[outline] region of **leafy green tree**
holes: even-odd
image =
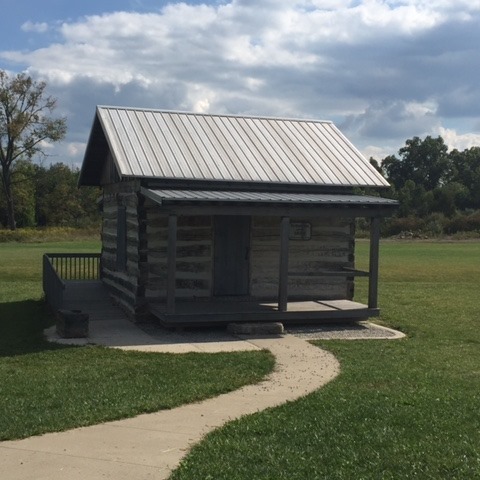
[[[434,201],[433,210],[442,213],[447,217],[451,217],[457,213],[457,209],[459,205],[464,205],[469,193],[467,188],[463,184],[456,182],[450,182],[433,190]]]
[[[77,201],[75,194],[77,189],[75,175],[69,167],[62,163],[57,163],[50,166],[38,179],[38,190],[42,193],[38,197],[37,204],[38,225],[64,226],[73,224],[78,217],[82,214],[81,208]]]
[[[12,193],[15,199],[15,207],[16,223],[18,227],[30,227],[35,225],[36,185],[35,187],[36,170],[35,165],[31,162],[27,160],[18,160],[12,169],[11,179]],[[8,225],[8,215],[7,204],[4,192],[0,188],[0,223],[5,226]]]
[[[34,166],[29,160],[21,160],[16,163],[12,178],[12,188],[15,197],[16,215],[16,222],[19,227],[30,227],[35,225],[35,171]]]
[[[55,142],[61,140],[66,134],[66,120],[62,118],[52,118],[51,116],[56,106],[56,99],[45,94],[46,82],[37,82],[25,74],[21,74],[11,77],[4,71],[0,69],[0,151],[1,179],[5,198],[9,228],[13,231],[16,227],[14,193],[12,189],[12,172],[15,162],[21,159],[30,159],[37,154],[43,154],[42,141],[48,141]]]
[[[37,182],[37,189],[38,193],[36,202],[37,222],[38,226],[82,226],[99,220],[99,214],[97,204],[98,189],[92,188],[77,188],[79,172],[62,163],[51,164],[48,169],[38,169]]]
[[[433,203],[433,196],[432,192],[427,192],[422,185],[416,185],[414,181],[410,180],[407,180],[402,188],[398,190],[397,195],[400,205],[398,215],[402,217],[406,217],[412,215],[414,215],[422,217],[427,215],[431,212]]]
[[[462,209],[472,208],[470,209],[480,209],[480,147],[473,147],[462,152],[455,149],[451,151],[449,155],[450,159],[450,166],[449,181],[463,185],[468,191],[467,195],[459,198],[459,207]]]
[[[449,158],[447,153],[448,147],[446,146],[442,137],[433,138],[428,136],[423,140],[417,137],[407,140],[404,147],[399,150],[400,159],[393,155],[387,157],[382,161],[381,165],[391,183],[393,183],[397,190],[402,188],[407,180],[412,180],[417,186],[421,186],[427,191],[432,190],[440,185],[447,177],[449,170]]]

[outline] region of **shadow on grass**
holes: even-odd
[[[52,350],[57,350],[65,347],[45,341],[42,331],[53,323],[53,318],[43,300],[25,300],[16,302],[0,303],[0,357],[13,356]]]

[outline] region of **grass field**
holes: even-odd
[[[267,352],[247,352],[220,354],[193,354],[177,355],[118,351],[99,347],[62,347],[45,342],[42,330],[53,321],[41,299],[41,259],[44,252],[97,252],[100,248],[98,241],[82,241],[46,243],[0,243],[0,440],[19,438],[50,431],[56,431],[173,407],[219,394],[259,380],[273,368],[273,357]]]
[[[323,341],[316,344],[333,352],[341,362],[342,374],[323,389],[295,402],[238,420],[211,434],[196,447],[172,476],[172,480],[299,479],[480,479],[480,242],[443,243],[383,241],[381,249],[380,304],[383,313],[379,321],[404,331],[407,339],[392,341]],[[208,396],[259,378],[272,367],[271,357],[264,353],[178,356],[118,352],[100,348],[61,348],[45,343],[41,331],[51,321],[41,302],[40,266],[42,253],[49,251],[98,251],[99,243],[81,241],[50,244],[0,244],[0,439],[17,438],[45,431],[60,429],[172,406]],[[368,256],[367,242],[358,242],[357,265],[365,269]],[[367,283],[359,282],[355,299],[365,302]],[[216,370],[215,378],[204,373]]]
[[[381,322],[407,332],[407,339],[392,341],[323,341],[316,344],[333,352],[341,362],[342,370],[339,377],[324,388],[298,401],[238,420],[211,434],[191,452],[171,480],[201,479],[230,480],[271,479],[280,480],[347,479],[480,479],[480,243],[440,243],[383,241],[381,249],[380,304],[382,311]],[[367,265],[367,243],[359,242],[357,256],[359,268]],[[357,300],[366,301],[366,283],[357,288]]]

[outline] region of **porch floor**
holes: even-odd
[[[278,302],[243,300],[236,298],[225,299],[188,301],[177,300],[175,307],[175,314],[167,313],[165,303],[150,302],[148,308],[150,312],[162,325],[179,327],[191,325],[203,326],[236,322],[261,322],[278,321],[288,324],[322,324],[358,321],[379,315],[379,309],[369,308],[364,304],[348,300],[328,300],[288,301],[286,313],[278,311]],[[112,314],[111,303],[109,299],[108,290],[100,281],[67,281],[62,309],[78,309],[88,311],[92,319],[109,319]]]
[[[167,313],[165,303],[149,303],[149,310],[162,324],[179,326],[188,324],[203,325],[236,322],[257,322],[280,321],[288,324],[313,323],[329,323],[343,321],[356,321],[379,315],[379,309],[373,309],[364,304],[348,300],[330,300],[288,301],[286,312],[279,312],[278,303],[247,300],[230,299],[227,301],[223,300],[207,301],[178,301],[175,306],[175,313]]]

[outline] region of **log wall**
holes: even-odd
[[[136,182],[123,182],[104,187],[102,233],[102,280],[109,288],[112,298],[132,317],[138,319],[145,311],[145,292],[146,272],[144,226],[142,202],[137,194],[138,186]],[[122,206],[126,211],[126,263],[123,269],[117,265],[117,252],[118,210]]]
[[[311,240],[289,240],[289,272],[302,273],[318,272],[322,270],[337,270],[343,267],[354,267],[354,222],[346,219],[298,218],[291,217],[290,222],[308,222],[311,226]],[[280,217],[254,217],[252,223],[251,272],[251,295],[255,297],[276,297],[278,293],[278,286],[280,239],[279,233],[280,227]],[[317,299],[352,299],[354,282],[352,278],[325,276],[289,276],[288,287],[288,298],[303,297],[309,297]]]
[[[213,296],[213,216],[178,216],[177,247],[176,298],[207,298]],[[339,220],[312,218],[291,218],[291,222],[308,222],[311,226],[311,240],[289,240],[289,272],[310,273],[322,270],[338,270],[342,267],[354,267],[354,222],[345,219]],[[278,289],[280,238],[280,217],[253,217],[251,234],[250,297],[277,299]],[[166,299],[168,218],[154,203],[147,200],[145,205],[146,217],[146,241],[148,248],[146,259],[147,270],[146,295],[147,299],[155,300]],[[289,277],[288,293],[290,298],[339,299],[353,299],[354,282],[352,278],[341,277],[300,275]]]
[[[102,237],[102,279],[109,288],[114,299],[137,321],[145,313],[148,301],[166,299],[167,270],[168,217],[157,204],[139,194],[140,185],[135,181],[104,186]],[[354,267],[354,222],[347,219],[299,218],[291,217],[290,223],[309,223],[311,236],[309,240],[289,239],[289,271],[297,275],[289,275],[288,288],[288,298],[337,299],[353,299],[354,287],[353,278],[341,276],[321,276],[321,270],[338,270],[344,267]],[[210,215],[202,216],[179,215],[177,225],[176,298],[208,298],[213,296],[214,217]],[[280,235],[281,217],[253,216],[251,224],[250,276],[250,296],[254,298],[266,298],[274,300],[278,298]],[[126,264],[119,267],[117,260],[118,208],[126,208]]]
[[[212,296],[213,234],[213,216],[179,216],[177,226],[176,298],[191,298],[208,297]],[[146,204],[148,251],[148,282],[146,288],[146,297],[157,300],[166,298],[167,270],[167,256],[168,216],[162,215],[157,205],[148,203]]]

